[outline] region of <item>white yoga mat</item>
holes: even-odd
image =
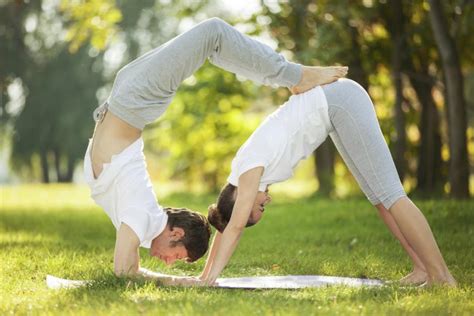
[[[309,275],[289,275],[287,276],[269,276],[251,277],[229,278],[221,278],[217,279],[218,287],[221,288],[248,289],[294,289],[335,285],[341,285],[354,287],[365,286],[380,286],[385,283],[379,280],[342,277]],[[47,286],[52,289],[73,288],[84,286],[93,281],[84,281],[64,279],[49,275],[47,275],[46,280]]]

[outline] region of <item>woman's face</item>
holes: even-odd
[[[265,192],[261,192],[260,190],[257,194],[254,205],[251,212],[248,223],[253,225],[254,224],[255,224],[262,218],[264,210],[266,205],[271,202],[271,197],[268,193],[268,187]]]

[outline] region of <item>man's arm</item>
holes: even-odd
[[[139,250],[140,242],[138,237],[132,229],[126,224],[122,223],[118,231],[117,231],[115,248],[114,257],[114,272],[116,276],[137,276],[139,269]]]
[[[140,277],[157,282],[160,285],[194,285],[199,283],[199,280],[195,278],[175,276],[156,273],[140,267],[139,262],[139,250],[140,242],[138,237],[128,224],[122,223],[117,233],[114,257],[114,272],[117,277]]]
[[[228,262],[239,242],[241,235],[248,221],[257,194],[260,181],[264,168],[262,167],[257,167],[244,173],[239,177],[238,192],[231,218],[222,235],[212,266],[208,275],[204,280],[205,284],[209,285],[213,285],[217,278]]]

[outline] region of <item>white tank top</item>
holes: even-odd
[[[291,96],[289,100],[278,109],[267,117],[241,147],[232,162],[232,169],[227,181],[237,187],[240,175],[251,169],[258,167],[264,167],[264,171],[260,181],[259,191],[264,191],[268,185],[289,179],[293,174],[293,170],[300,161],[308,157],[327,137],[331,128],[328,111],[327,101],[322,88],[318,86],[304,93]]]

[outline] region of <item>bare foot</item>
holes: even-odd
[[[297,94],[302,93],[319,85],[327,84],[335,81],[340,78],[344,77],[348,71],[348,66],[333,66],[329,67],[309,66],[303,66],[303,70],[302,77],[300,81],[297,85],[290,88],[290,90],[293,94]]]
[[[453,278],[451,274],[449,274],[445,277],[441,278],[430,278],[428,277],[426,284],[427,288],[428,287],[435,285],[445,285],[451,287],[457,287],[457,281]]]
[[[422,270],[418,270],[416,269],[401,279],[399,281],[400,284],[405,285],[419,285],[424,283],[428,281],[428,276],[426,272]]]

